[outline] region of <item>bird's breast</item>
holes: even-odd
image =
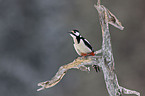
[[[76,50],[78,54],[85,53],[91,53],[93,51],[88,47],[87,47],[83,41],[84,40],[80,40],[80,43],[79,44],[75,43],[74,45],[75,49]]]

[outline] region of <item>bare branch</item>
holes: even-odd
[[[138,96],[140,96],[140,93],[136,91],[130,90],[120,86],[120,89],[122,89],[121,92],[125,94],[134,94]]]
[[[106,8],[102,5],[96,4],[98,5],[94,5],[94,6],[97,10],[99,14],[99,17],[102,30],[102,35],[103,39],[102,46],[102,56],[103,54],[102,58],[104,59],[104,63],[102,63],[102,67],[101,65],[104,74],[104,78],[108,92],[110,96],[120,96],[124,93],[125,94],[134,94],[140,96],[140,93],[135,91],[130,90],[119,86],[119,85],[118,81],[117,76],[114,71],[115,70],[114,66],[115,64],[112,51],[111,43],[111,39],[109,31],[109,27],[108,24],[110,24],[117,28],[121,29],[122,31],[123,29],[124,28],[116,17]],[[100,0],[97,1],[100,2]]]
[[[124,28],[117,18],[116,19],[115,15],[112,14],[109,10],[105,8],[107,10],[105,10],[107,14],[108,19],[108,23],[121,30],[125,29]]]
[[[103,59],[99,56],[89,56],[87,57],[78,57],[77,59],[70,63],[66,65],[61,66],[56,74],[51,80],[39,83],[38,82],[38,86],[39,86],[43,87],[37,90],[38,91],[43,90],[43,89],[52,87],[58,83],[59,81],[60,83],[60,81],[69,69],[75,68],[80,70],[83,71],[90,71],[90,68],[85,66],[86,65],[97,65],[98,63],[98,67],[100,63],[101,63],[103,62],[99,62]]]
[[[115,69],[115,64],[113,54],[112,52],[111,39],[109,31],[109,27],[108,25],[110,24],[117,28],[119,28],[121,31],[124,28],[116,17],[116,16],[112,14],[109,10],[102,5],[100,5],[100,0],[98,0],[97,5],[94,5],[94,7],[98,10],[100,22],[102,30],[102,34],[103,40],[102,45],[102,49],[99,50],[95,52],[95,55],[102,53],[101,56],[94,56],[82,57],[78,57],[77,59],[70,63],[66,65],[61,66],[56,74],[51,80],[39,83],[39,84],[37,85],[42,87],[36,91],[38,91],[55,86],[61,80],[68,70],[74,68],[78,69],[82,71],[90,71],[90,68],[88,67],[85,66],[87,65],[97,65],[102,68],[103,74],[104,74],[104,78],[108,92],[110,96],[120,96],[123,94],[134,94],[140,96],[140,93],[136,91],[131,90],[121,87],[118,82],[117,76],[114,71]]]
[[[99,50],[94,52],[96,55],[102,53],[102,49]]]
[[[98,0],[97,5],[100,5],[101,1],[100,3],[100,0]]]

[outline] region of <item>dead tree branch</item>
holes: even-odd
[[[85,66],[88,65],[98,65],[102,70],[104,74],[104,78],[108,92],[110,96],[120,96],[123,94],[134,94],[138,96],[140,96],[140,93],[136,91],[130,90],[120,86],[118,82],[117,76],[115,73],[115,64],[112,51],[111,43],[111,39],[109,31],[109,24],[113,25],[115,27],[120,29],[121,31],[124,28],[116,17],[106,8],[102,5],[100,5],[100,0],[98,0],[97,5],[94,5],[94,6],[97,10],[99,14],[99,18],[102,30],[102,36],[103,40],[102,45],[102,49],[99,49],[101,50],[95,52],[96,55],[94,56],[89,56],[86,58],[82,57],[78,57],[77,59],[70,63],[66,65],[60,67],[58,71],[54,77],[51,80],[39,83],[39,84],[37,85],[42,87],[36,91],[44,90],[43,89],[52,87],[58,83],[63,77],[66,74],[67,70],[74,68],[79,69],[82,71],[90,71],[90,68]],[[100,53],[102,53],[101,56],[95,56]]]
[[[116,17],[106,8],[102,5],[100,5],[100,4],[100,0],[98,0],[99,4],[98,2],[96,6],[95,4],[94,6],[97,10],[99,14],[99,17],[102,30],[102,35],[103,39],[102,46],[102,56],[104,60],[104,62],[101,67],[102,67],[103,73],[104,73],[104,77],[107,89],[110,96],[119,96],[123,94],[134,94],[140,96],[140,93],[135,91],[129,90],[120,86],[119,85],[118,81],[117,76],[114,71],[115,69],[114,64],[115,66],[115,64],[112,51],[111,43],[111,39],[109,31],[109,25],[107,24],[110,24],[117,28],[120,28],[118,29],[123,30],[123,28],[124,28]]]
[[[43,89],[52,87],[58,83],[63,77],[69,69],[75,68],[80,70],[83,71],[90,71],[90,67],[86,67],[85,65],[96,65],[100,66],[100,65],[102,62],[102,57],[100,56],[90,56],[86,57],[78,57],[77,59],[70,63],[66,65],[61,66],[56,74],[51,80],[39,83],[38,82],[38,86],[41,86],[41,88],[36,91],[44,90]],[[96,53],[100,53],[100,49],[99,51],[94,52]]]

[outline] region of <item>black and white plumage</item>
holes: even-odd
[[[77,30],[71,30],[73,31],[69,32],[71,36],[73,39],[74,43],[74,47],[77,53],[81,56],[85,56],[90,55],[94,56],[94,51],[92,47],[88,41],[80,35],[79,31]]]
[[[74,47],[76,51],[78,54],[78,55],[82,56],[86,56],[90,55],[94,56],[94,54],[95,56],[94,51],[92,47],[88,41],[80,35],[79,31],[77,30],[73,30],[70,32],[69,33],[73,39],[74,43]],[[99,66],[95,65],[93,65],[93,67],[96,71],[96,72],[100,71]]]

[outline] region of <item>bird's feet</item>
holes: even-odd
[[[94,68],[96,72],[100,72],[100,67],[97,65],[93,65],[93,69]]]

